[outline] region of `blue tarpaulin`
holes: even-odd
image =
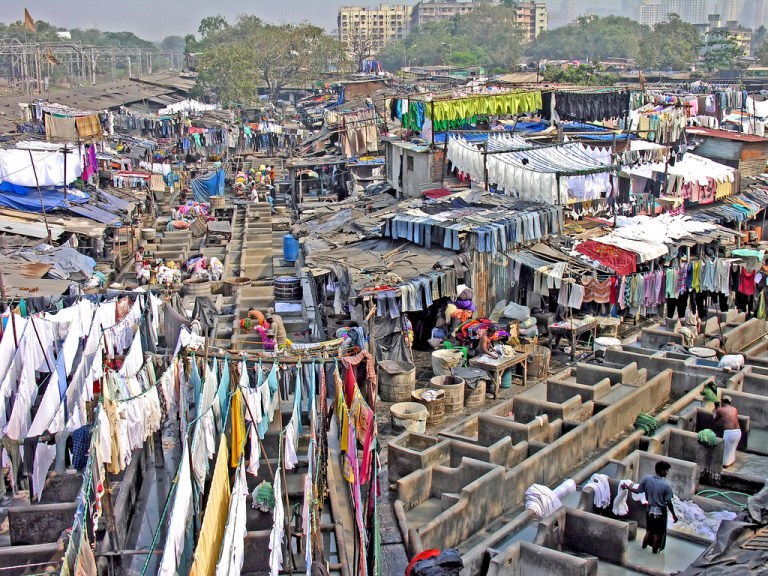
[[[46,212],[58,209],[67,209],[70,204],[81,204],[86,202],[90,199],[90,195],[78,190],[68,189],[65,200],[64,188],[44,187],[39,194],[36,188],[17,186],[4,181],[0,185],[0,206],[22,211],[41,213],[44,207]],[[43,201],[41,207],[40,194]]]
[[[224,195],[225,172],[223,168],[203,176],[192,180],[191,184],[194,200],[199,203],[208,203],[211,196]]]

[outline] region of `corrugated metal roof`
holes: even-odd
[[[120,222],[120,218],[113,213],[91,204],[86,203],[84,204],[70,204],[66,209],[76,214],[103,224],[115,224]]]
[[[39,239],[46,239],[48,236],[44,223],[40,222],[26,221],[0,216],[0,233],[5,233],[24,236]],[[64,230],[62,227],[51,226],[51,236],[55,241],[63,234]]]
[[[699,136],[711,138],[716,138],[749,143],[768,143],[768,138],[761,137],[756,135],[739,133],[730,131],[705,128],[694,127],[692,128],[687,128],[687,133],[695,136]]]
[[[14,273],[7,274],[3,273],[3,280],[6,296],[11,299],[26,298],[44,296],[58,296],[64,294],[69,288],[70,281],[64,280],[42,279],[24,277]]]
[[[49,264],[35,262],[31,262],[4,255],[0,255],[0,269],[2,269],[4,275],[12,273],[24,278],[38,279],[43,278],[48,271],[53,267]]]

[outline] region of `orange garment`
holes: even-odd
[[[237,468],[244,446],[246,435],[245,423],[243,415],[242,391],[238,388],[236,392],[232,397],[231,402],[231,420],[232,424],[231,439],[231,455],[230,464],[232,468]]]

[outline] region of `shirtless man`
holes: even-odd
[[[742,433],[739,425],[737,409],[731,405],[732,398],[727,395],[723,395],[721,399],[721,405],[715,404],[714,421],[722,426],[724,431],[723,436],[724,441],[723,468],[727,467],[735,463],[737,447],[740,441]]]
[[[478,356],[487,355],[493,358],[497,357],[496,353],[493,350],[493,337],[496,333],[496,329],[490,328],[479,339],[476,349],[476,355]]]

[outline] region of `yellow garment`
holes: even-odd
[[[433,120],[438,121],[455,120],[472,117],[476,115],[511,115],[538,110],[542,108],[542,99],[540,90],[529,92],[518,92],[462,98],[455,100],[440,101],[428,104],[425,108],[426,117],[431,118],[434,109],[434,116]]]
[[[726,197],[730,195],[732,190],[732,184],[727,181],[722,182],[718,182],[716,188],[716,192],[715,196],[716,200],[719,200]]]
[[[699,292],[700,290],[700,283],[701,261],[693,261],[692,282],[692,287],[694,291]]]
[[[226,438],[222,435],[220,439],[217,458],[203,521],[194,556],[193,564],[189,576],[207,576],[215,574],[228,515],[229,502],[231,491],[229,483],[228,460],[228,454]]]
[[[231,419],[232,424],[231,455],[230,464],[233,469],[238,466],[243,449],[246,436],[245,421],[243,415],[242,391],[238,388],[236,392],[232,397],[230,409],[232,414]]]

